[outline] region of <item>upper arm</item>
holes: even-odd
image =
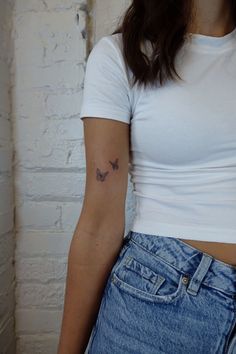
[[[93,48],[88,58],[86,67],[82,105],[80,115],[83,120],[86,163],[86,181],[84,199],[82,213],[86,226],[94,230],[104,219],[106,225],[111,231],[115,228],[118,232],[122,230],[124,226],[125,216],[125,203],[128,180],[129,148],[130,126],[131,109],[128,82],[124,70],[119,52],[112,42],[103,37]]]
[[[93,117],[113,119],[130,124],[130,119],[132,114],[131,93],[130,87],[125,69],[124,61],[119,48],[117,42],[106,37],[102,37],[93,48],[87,60],[84,84],[83,96],[80,114],[80,118],[87,117]]]
[[[117,232],[123,229],[125,220],[125,204],[128,180],[129,148],[129,125],[125,123],[110,119],[90,118],[84,118],[84,135],[86,162],[86,180],[83,207],[83,211],[89,219],[87,221],[91,229],[95,229],[101,222],[105,221],[107,227],[112,230],[116,228]]]

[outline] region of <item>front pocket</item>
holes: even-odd
[[[126,255],[121,261],[119,265],[112,274],[111,282],[122,290],[123,290],[134,296],[147,300],[162,302],[169,302],[173,301],[181,295],[184,284],[182,281],[183,276],[180,272],[164,262],[160,260],[156,260],[153,267],[142,259],[140,260],[131,255],[126,254]]]
[[[156,294],[158,290],[165,281],[164,277],[156,273],[151,269],[135,259],[135,258],[128,256],[127,256],[125,260],[124,265],[123,281],[135,287],[139,285],[140,290],[142,290],[152,294]],[[128,269],[129,271],[125,270]]]

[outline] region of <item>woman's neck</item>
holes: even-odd
[[[193,0],[193,9],[192,20],[189,25],[188,32],[201,34],[211,36],[223,36],[230,32],[234,29],[236,25],[234,19],[232,15],[232,11],[229,0]]]

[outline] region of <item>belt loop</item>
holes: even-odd
[[[193,276],[190,281],[186,291],[190,294],[196,296],[198,292],[202,282],[213,260],[213,257],[205,253],[203,253],[201,260]]]

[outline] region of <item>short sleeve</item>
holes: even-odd
[[[122,62],[121,53],[115,42],[108,36],[104,36],[94,46],[89,55],[87,60],[84,81],[84,87],[82,97],[82,103],[80,113],[80,119],[87,117],[94,117],[112,119],[125,122],[130,124],[131,113],[131,109],[128,80]]]

